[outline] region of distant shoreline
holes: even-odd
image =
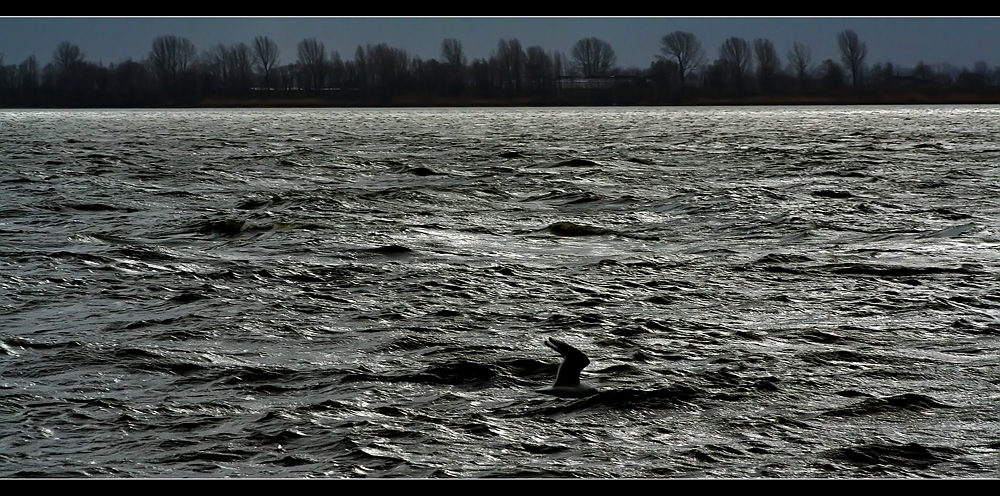
[[[755,96],[742,98],[722,97],[700,97],[684,101],[664,102],[625,101],[612,103],[591,101],[575,98],[443,98],[439,97],[421,98],[396,98],[386,101],[363,99],[351,101],[317,98],[209,98],[193,103],[182,102],[153,105],[119,106],[67,106],[55,105],[33,106],[0,105],[0,109],[45,109],[66,108],[77,109],[100,108],[140,109],[195,108],[427,108],[521,107],[526,108],[565,107],[688,107],[711,106],[826,106],[849,105],[952,105],[975,104],[991,105],[1000,104],[1000,95],[968,94],[949,94],[932,96],[917,94],[896,95],[862,95],[850,97],[808,96]]]

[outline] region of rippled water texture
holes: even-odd
[[[1000,106],[936,107],[46,111],[0,111],[0,477],[997,477],[1000,472],[1000,250]],[[561,338],[590,355],[584,378],[603,392],[577,401],[534,393],[552,382],[559,357],[541,344],[546,336]]]

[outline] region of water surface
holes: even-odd
[[[995,477],[1000,475],[1000,368],[999,106],[929,106],[899,107],[46,111],[0,111],[0,477]],[[546,335],[564,339],[591,356],[584,377],[603,393],[571,401],[533,393],[553,380],[559,358],[541,344]]]

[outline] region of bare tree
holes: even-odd
[[[274,67],[277,65],[280,51],[277,44],[267,36],[256,36],[253,41],[254,57],[254,64],[258,70],[262,73],[264,86],[270,90],[272,86],[271,81],[271,73]]]
[[[470,65],[471,78],[475,88],[479,95],[488,97],[492,96],[498,85],[495,71],[490,61],[482,59],[474,59]]]
[[[368,44],[365,56],[370,75],[370,80],[374,86],[382,90],[384,96],[400,90],[405,83],[410,63],[410,58],[407,52],[403,49],[391,47],[384,42],[377,45]]]
[[[241,42],[230,45],[229,50],[230,54],[229,59],[229,72],[232,76],[233,84],[233,89],[241,91],[247,90],[251,86],[253,78],[253,63],[254,57],[251,47],[244,42]]]
[[[448,38],[442,41],[441,50],[441,56],[448,69],[450,90],[455,94],[459,94],[464,89],[465,85],[466,58],[460,41],[454,38]]]
[[[253,76],[253,55],[249,46],[245,43],[236,43],[227,45],[220,43],[202,52],[199,58],[199,78],[210,87],[214,87],[219,90],[232,92],[245,90],[250,87]]]
[[[63,71],[68,71],[72,69],[74,65],[83,61],[85,57],[79,47],[67,41],[62,41],[53,52],[53,60],[57,67]]]
[[[542,93],[547,91],[554,86],[555,80],[554,66],[552,56],[541,47],[536,45],[528,48],[526,52],[526,61],[525,74],[528,81],[536,91]]]
[[[913,76],[919,80],[924,81],[928,81],[932,79],[934,75],[933,69],[922,61],[919,61],[913,71]]]
[[[733,82],[737,90],[742,90],[744,82],[745,76],[750,70],[752,63],[752,56],[748,42],[742,38],[736,37],[731,37],[724,41],[719,50],[719,59],[728,75],[731,82]]]
[[[820,78],[824,86],[825,86],[829,89],[839,89],[843,84],[845,76],[843,68],[830,59],[826,59],[821,63],[819,68]]]
[[[774,77],[780,70],[780,60],[772,42],[768,39],[761,39],[759,38],[754,40],[753,44],[755,57],[757,62],[757,73],[761,89],[765,92],[770,91]]]
[[[466,65],[466,59],[461,42],[454,38],[447,38],[442,41],[441,48],[441,55],[443,62],[453,68],[457,68]]]
[[[156,37],[152,43],[152,49],[149,55],[148,60],[154,72],[165,87],[175,84],[180,76],[188,70],[196,57],[195,47],[188,39],[171,35]]]
[[[522,76],[526,57],[519,40],[515,39],[507,40],[501,39],[498,43],[497,48],[492,57],[496,64],[499,78],[503,85],[503,87],[509,91],[520,92]]]
[[[577,41],[573,46],[571,53],[574,60],[584,77],[596,77],[609,75],[616,61],[616,56],[613,49],[609,43],[595,37],[589,37]]]
[[[121,102],[128,104],[135,104],[149,86],[149,73],[147,65],[128,59],[110,68],[111,76],[111,89],[115,96]]]
[[[365,50],[362,46],[358,45],[355,52],[354,59],[354,66],[359,85],[363,89],[369,89],[372,85],[372,72],[368,65]]]
[[[307,90],[318,90],[322,89],[324,81],[326,60],[326,54],[324,45],[313,38],[308,38],[301,41],[297,44],[298,57],[298,61],[301,67]]]
[[[648,73],[655,86],[661,90],[669,88],[673,82],[677,80],[678,65],[673,61],[660,58],[651,63]]]
[[[705,55],[700,42],[694,34],[689,32],[676,31],[664,36],[661,40],[661,50],[666,58],[671,58],[678,65],[678,73],[681,85],[683,86],[688,75],[699,67],[704,63]]]
[[[935,79],[942,84],[949,85],[953,83],[960,73],[960,70],[952,64],[948,62],[939,62],[934,65],[934,71],[936,75]]]
[[[809,46],[798,42],[794,42],[792,49],[789,50],[787,56],[792,70],[795,74],[800,84],[804,83],[808,78],[813,69],[812,66],[811,50]]]
[[[229,89],[232,84],[232,77],[230,71],[232,65],[230,61],[230,51],[222,42],[216,45],[203,51],[199,58],[200,73],[200,77],[203,81],[207,80],[210,85],[219,89]]]
[[[888,87],[894,84],[894,78],[898,72],[896,66],[889,61],[884,64],[880,62],[875,62],[870,66],[868,71],[870,79],[870,82],[881,86]]]
[[[347,74],[347,68],[338,51],[334,50],[329,54],[327,66],[327,80],[329,86],[337,88],[344,88],[346,84]]]
[[[55,84],[62,90],[76,90],[80,82],[80,71],[82,63],[85,57],[78,46],[66,41],[59,43],[53,53],[54,73]]]
[[[985,86],[989,81],[988,67],[986,63],[982,61],[977,61],[971,71],[967,67],[962,67],[955,84],[961,87],[979,88]]]
[[[39,65],[35,56],[31,55],[18,65],[18,83],[21,90],[22,94],[32,94],[36,92],[39,87],[39,82],[40,70]]]
[[[557,79],[565,75],[566,67],[567,65],[566,60],[566,56],[562,51],[557,51],[552,54],[553,64],[553,71]]]
[[[857,88],[864,66],[864,60],[867,54],[867,48],[865,44],[859,40],[858,35],[852,30],[846,30],[838,33],[838,46],[841,54],[841,58],[845,68],[850,72],[852,78],[853,86]]]

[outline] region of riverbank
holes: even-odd
[[[802,95],[733,97],[701,95],[680,99],[659,97],[655,94],[641,94],[603,90],[585,92],[568,92],[554,96],[502,97],[489,98],[479,97],[406,96],[383,98],[333,96],[311,97],[279,95],[244,97],[214,97],[197,100],[150,102],[146,104],[122,105],[102,105],[97,102],[91,105],[70,105],[48,102],[32,105],[0,105],[0,108],[13,109],[44,108],[362,108],[383,107],[406,108],[540,107],[609,106],[749,106],[912,105],[1000,104],[1000,92],[980,93],[964,92],[932,93],[912,92],[821,95]]]

